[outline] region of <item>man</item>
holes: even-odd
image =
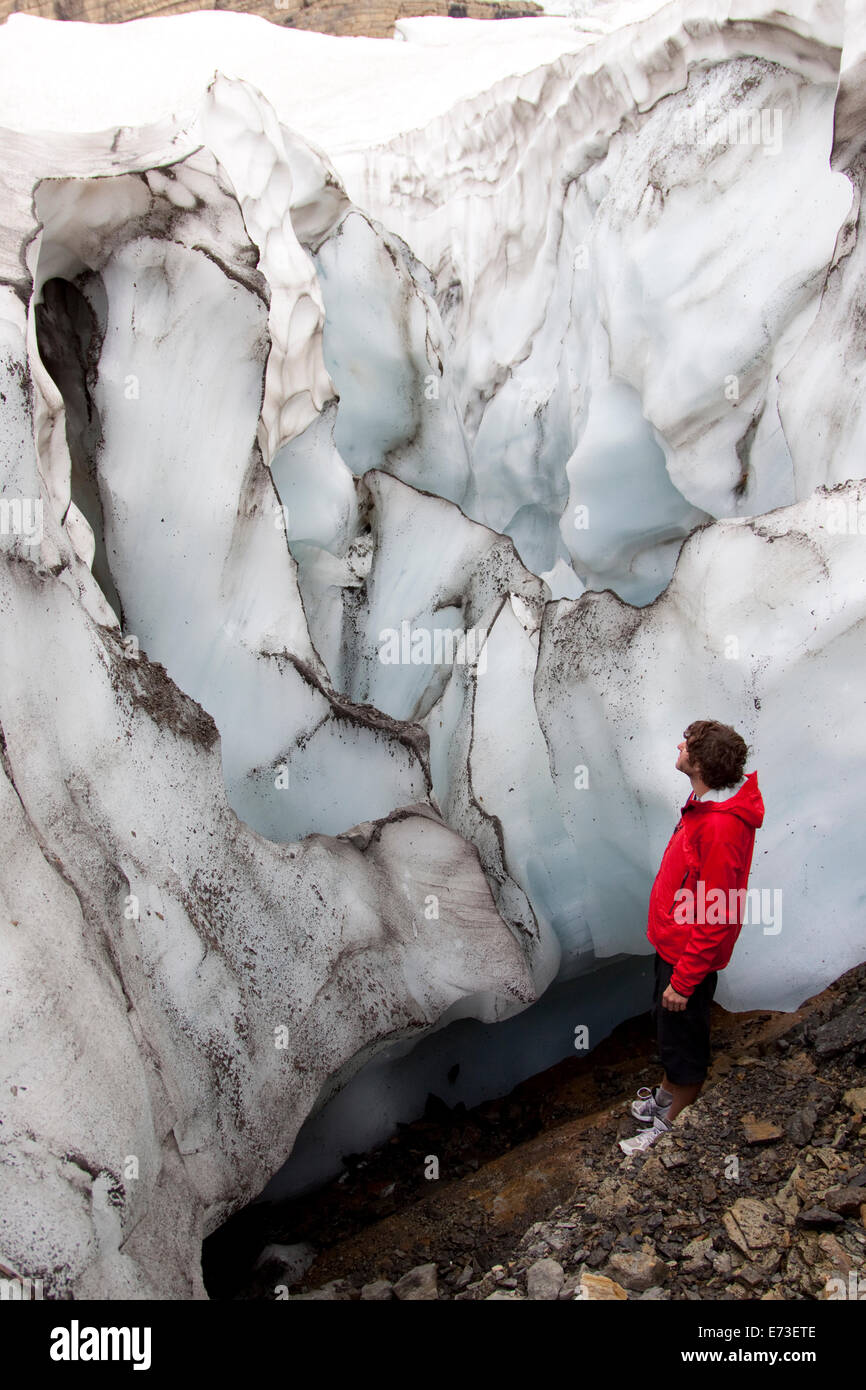
[[[710,1057],[709,1034],[710,1007],[720,970],[728,965],[741,927],[756,830],[763,824],[764,806],[755,771],[742,778],[748,747],[735,729],[710,719],[689,724],[678,747],[677,768],[691,780],[692,789],[665,852],[650,895],[647,935],[656,950],[653,1007],[664,1077],[655,1092],[641,1088],[631,1110],[635,1118],[650,1127],[632,1138],[619,1141],[626,1154],[643,1151],[668,1130],[681,1110],[696,1099],[706,1078]],[[737,786],[737,793],[724,799],[711,799],[717,790]]]

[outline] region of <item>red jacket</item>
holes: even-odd
[[[707,974],[724,968],[729,962],[742,925],[744,893],[737,891],[747,889],[756,829],[762,825],[765,807],[757,783],[757,773],[751,772],[736,793],[720,802],[701,802],[691,793],[666,849],[650,895],[647,934],[659,955],[675,966],[670,983],[678,993],[688,997]]]

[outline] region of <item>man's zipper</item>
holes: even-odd
[[[685,874],[681,883],[675,893],[670,910],[672,915],[677,905],[676,894],[683,888],[689,876],[690,870],[687,866]]]

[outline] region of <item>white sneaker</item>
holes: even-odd
[[[633,1137],[619,1140],[619,1146],[626,1156],[645,1151],[663,1134],[671,1131],[672,1125],[657,1113],[654,1118],[652,1125],[648,1127]]]
[[[659,1105],[657,1098],[661,1087],[654,1091],[647,1087],[640,1087],[637,1093],[638,1099],[632,1102],[631,1109],[632,1116],[642,1123],[651,1124],[657,1114],[665,1117],[667,1111],[670,1107],[670,1103],[665,1107]]]

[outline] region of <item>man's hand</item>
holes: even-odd
[[[688,997],[682,995],[675,991],[671,984],[667,986],[662,997],[662,1006],[673,1011],[680,1011],[685,1010],[688,1002]]]

